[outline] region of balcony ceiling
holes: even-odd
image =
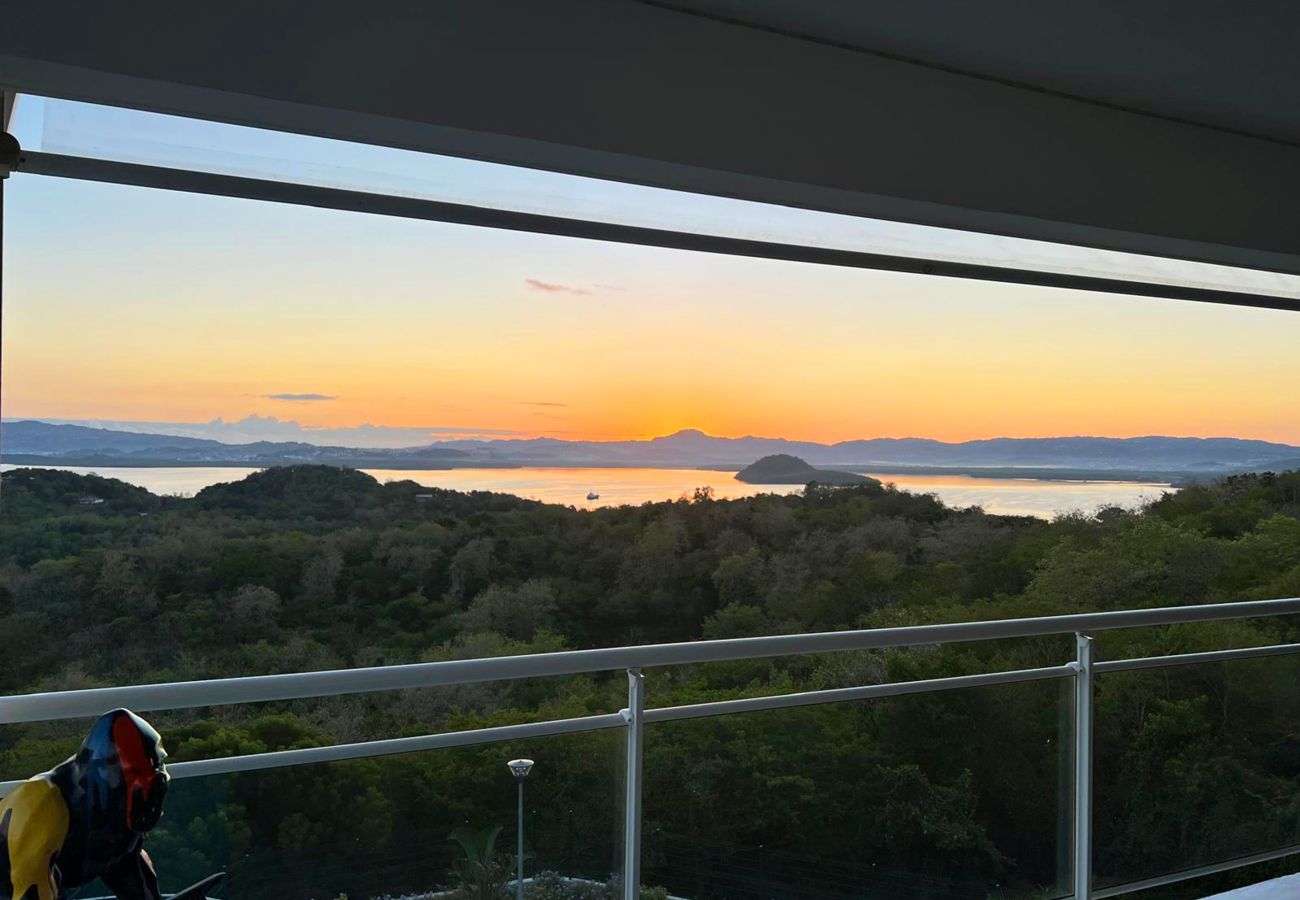
[[[832,211],[1107,248],[1300,273],[1300,56],[1300,4],[1180,2],[1013,3],[1009,0],[668,0],[463,0],[359,6],[344,2],[183,4],[148,0],[127,4],[52,2],[8,5],[0,14],[0,83],[17,90]]]
[[[871,53],[879,53],[1142,112],[1300,144],[1300,54],[1295,51],[1300,28],[1300,4],[1281,2],[1238,3],[1111,0],[1083,3],[996,0],[667,0],[664,6]]]

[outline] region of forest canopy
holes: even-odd
[[[1175,491],[1139,510],[1108,509],[1046,521],[989,515],[872,483],[721,501],[702,490],[674,502],[581,511],[497,494],[441,491],[331,466],[286,466],[206,489],[193,498],[160,497],[115,480],[34,468],[5,472],[0,496],[0,694],[675,641],[1300,596],[1300,473],[1245,475]],[[1063,725],[1069,718],[1058,685],[1051,682],[662,725],[646,747],[646,878],[683,897],[758,897],[780,884],[789,896],[839,897],[843,884],[889,884],[897,897],[1041,896],[1066,877]],[[476,748],[177,782],[153,852],[172,888],[226,865],[239,896],[373,896],[443,885],[455,854],[451,830],[511,823],[513,789],[502,764],[508,753],[537,756],[532,857],[563,875],[610,876],[618,839],[621,735],[600,733],[515,746]],[[1098,683],[1098,877],[1121,881],[1300,841],[1300,706],[1294,657],[1107,676]],[[626,702],[616,673],[154,715],[176,761],[616,711]],[[1064,638],[802,657],[647,671],[650,706],[1062,663],[1073,652]],[[1098,641],[1102,659],[1298,641],[1296,622],[1286,618],[1105,633]],[[78,742],[81,722],[0,727],[0,780],[26,776],[56,763]],[[417,859],[396,859],[393,844],[422,846]]]

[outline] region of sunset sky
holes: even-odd
[[[751,434],[820,440],[916,435],[952,440],[999,436],[1098,435],[1228,435],[1300,443],[1300,315],[1296,314],[696,254],[19,175],[5,185],[3,416],[69,419],[196,422],[259,415],[336,428],[370,423],[448,433],[603,438],[654,436],[689,426],[728,437]],[[765,212],[780,231],[782,210]]]

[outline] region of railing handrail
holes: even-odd
[[[971,622],[658,644],[362,668],[23,694],[0,697],[0,725],[96,716],[117,706],[146,711],[286,700],[550,676],[893,647],[981,641],[1294,614],[1300,614],[1300,598],[1280,599]]]
[[[595,731],[629,726],[629,710],[567,719],[554,719],[459,731],[275,751],[170,763],[168,769],[173,778],[203,777],[294,766],[342,761]],[[845,702],[1070,677],[1076,673],[1073,663],[1060,666],[949,677],[764,696],[644,710],[643,719],[646,724],[840,702]],[[0,782],[0,798],[19,784],[20,780]]]

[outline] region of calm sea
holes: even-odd
[[[381,481],[410,479],[426,486],[463,490],[483,490],[510,493],[533,499],[585,508],[675,499],[702,486],[712,487],[717,498],[736,498],[762,493],[791,493],[802,489],[792,485],[750,485],[735,480],[731,472],[692,469],[528,467],[509,469],[400,470],[364,470]],[[1047,517],[1066,512],[1091,512],[1102,506],[1135,506],[1160,496],[1167,484],[1099,481],[1048,481],[1032,479],[992,479],[963,476],[890,475],[874,476],[908,491],[933,494],[953,506],[980,506],[990,513]],[[159,494],[191,495],[210,484],[239,480],[257,469],[245,467],[88,468],[67,466],[57,468],[121,479]],[[599,499],[587,501],[587,493],[599,493]]]

